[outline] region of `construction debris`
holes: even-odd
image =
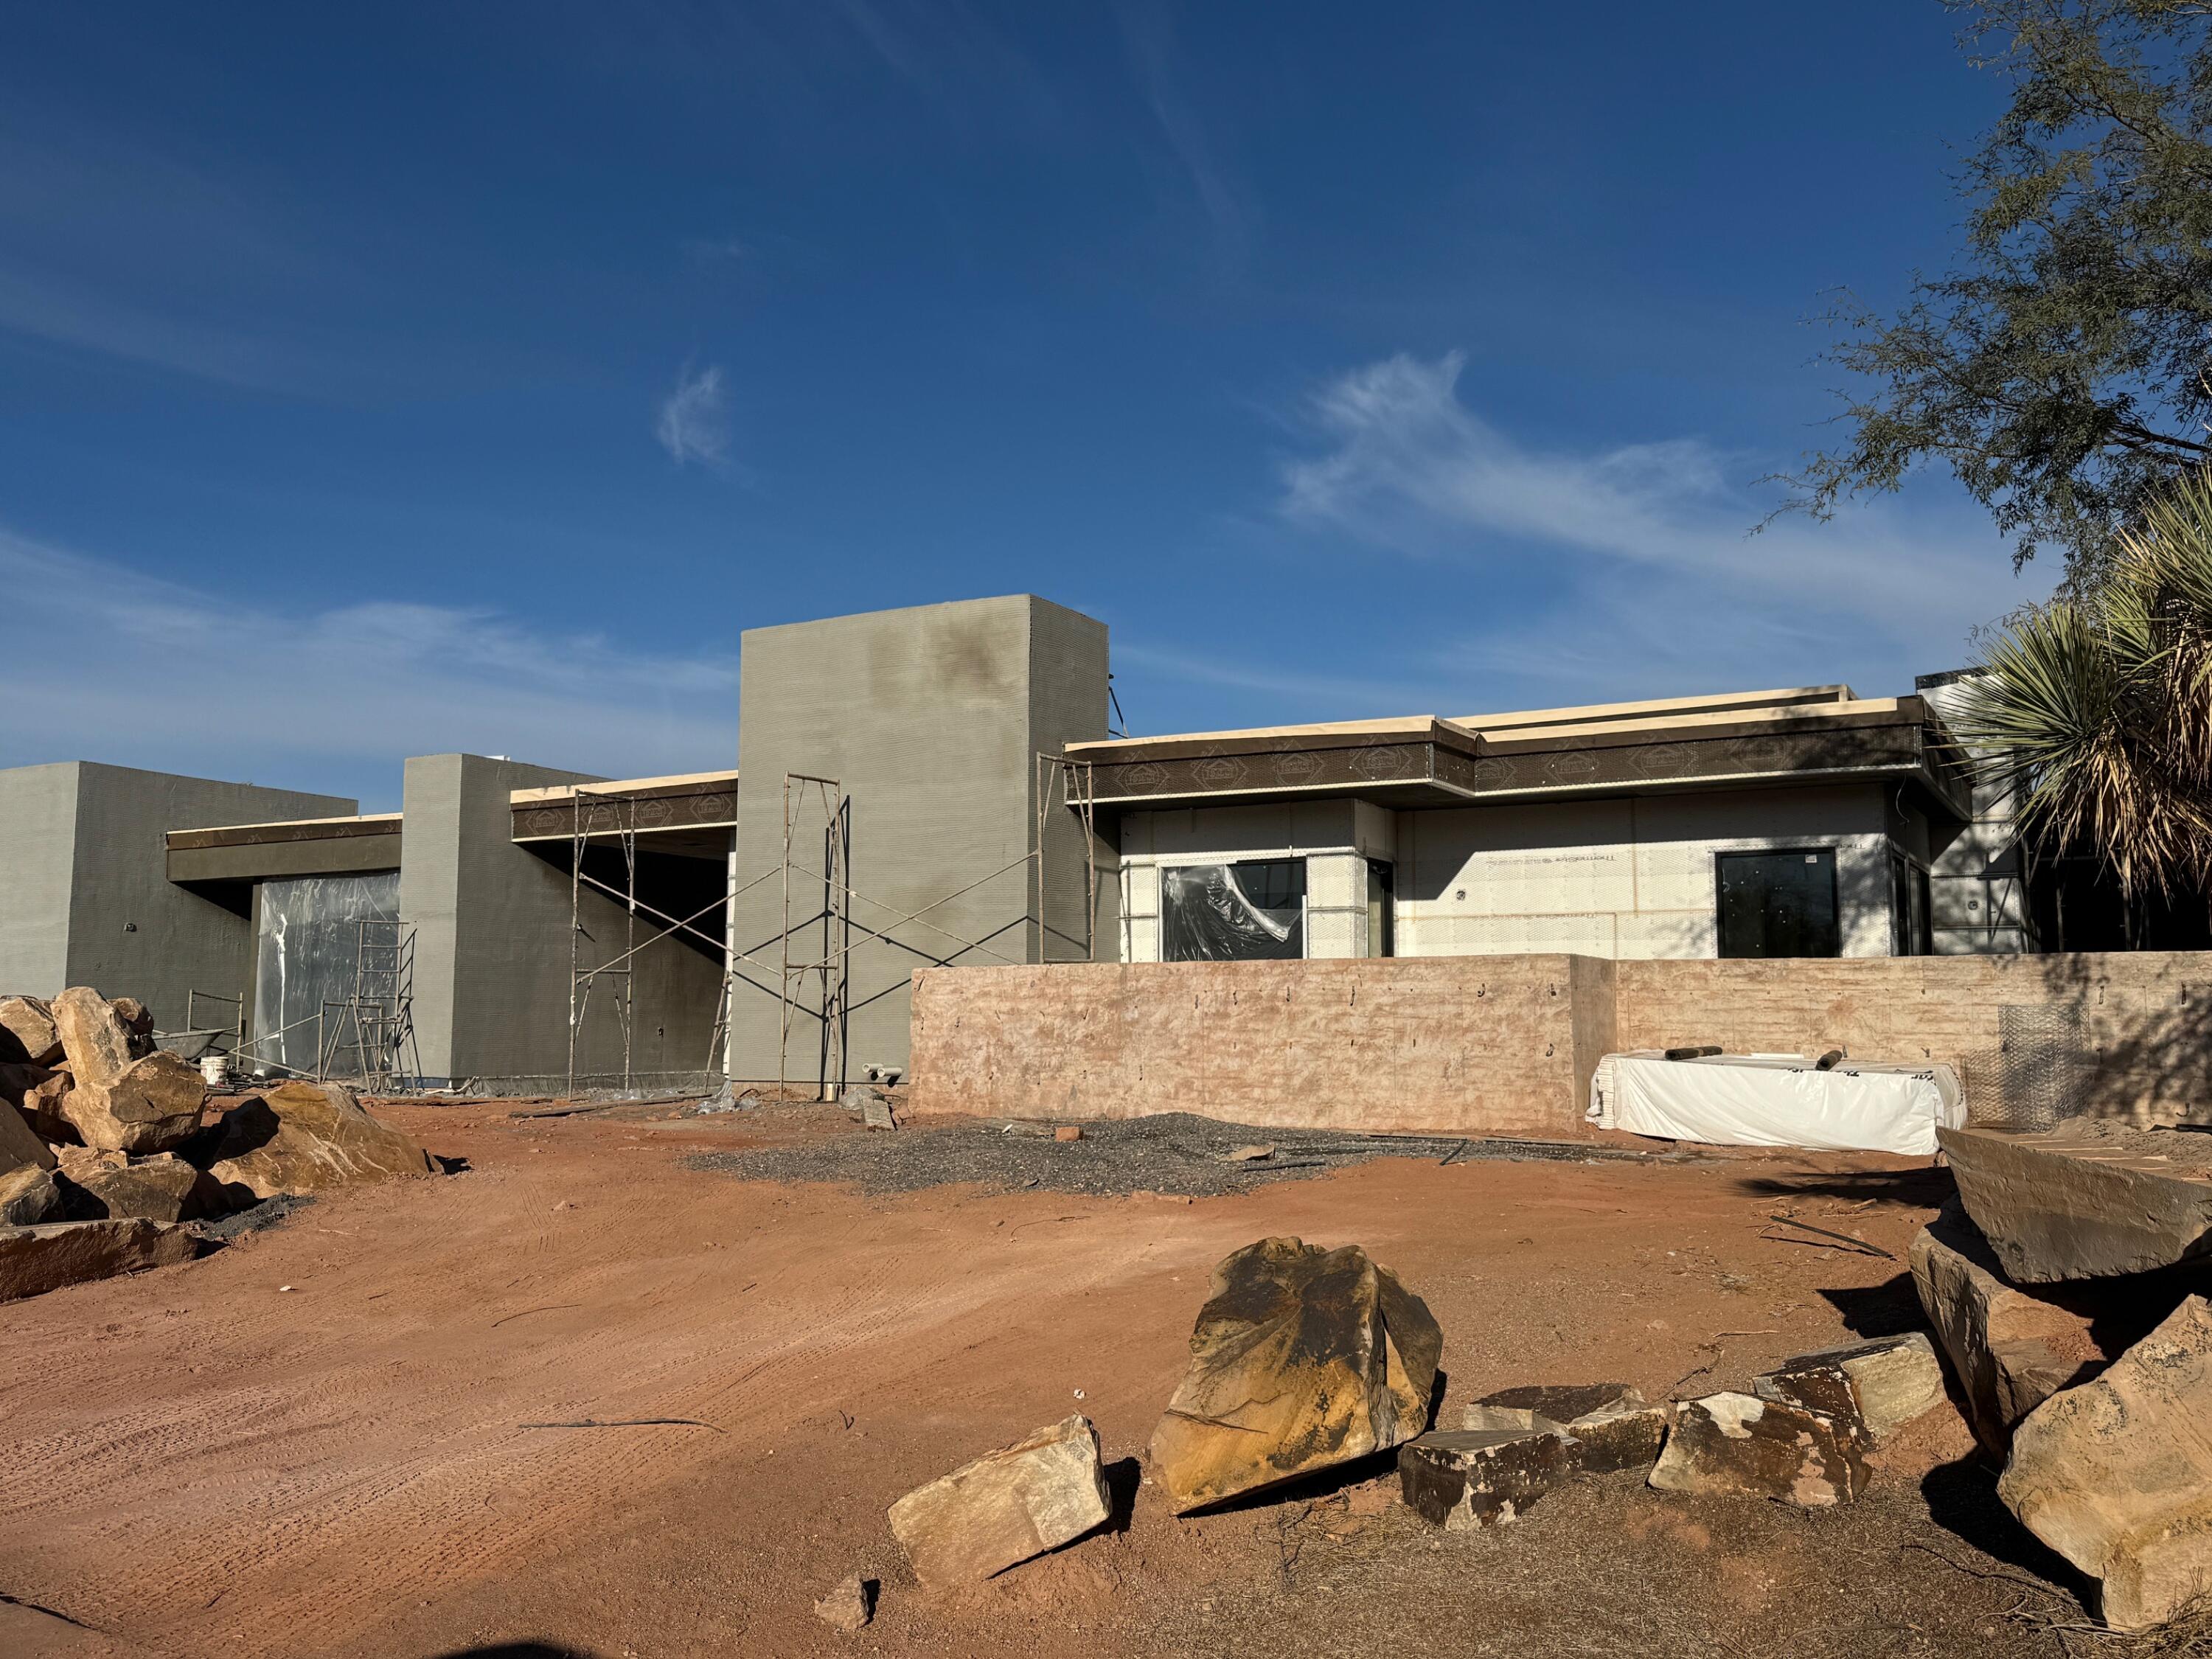
[[[865,1579],[857,1574],[849,1575],[814,1604],[816,1617],[847,1633],[856,1632],[872,1622],[878,1589],[878,1581]]]
[[[2187,1138],[2075,1120],[2044,1133],[1970,1128],[1940,1131],[1965,1208],[1992,1246],[2006,1275],[2015,1283],[2039,1284],[2147,1272],[2212,1254],[2212,1140],[2189,1146]]]
[[[947,1586],[982,1580],[1080,1536],[1108,1520],[1111,1502],[1103,1474],[1097,1432],[1088,1419],[1079,1414],[1036,1431],[1015,1444],[994,1451],[900,1498],[888,1511],[890,1528],[924,1584]]]
[[[1277,1149],[1273,1144],[1249,1144],[1236,1148],[1225,1154],[1225,1161],[1232,1163],[1244,1163],[1273,1158]]]
[[[1577,1470],[1579,1449],[1571,1437],[1555,1426],[1478,1429],[1426,1433],[1400,1448],[1398,1464],[1401,1492],[1407,1504],[1425,1518],[1451,1531],[1510,1522],[1538,1498]]]
[[[1578,1385],[1529,1385],[1493,1392],[1463,1409],[1462,1429],[1472,1431],[1506,1429],[1557,1430],[1574,1440],[1574,1467],[1579,1473],[1602,1474],[1650,1466],[1661,1452],[1669,1419],[1667,1407],[1647,1402],[1638,1390],[1622,1383]]]
[[[1150,1473],[1177,1513],[1184,1513],[1401,1444],[1425,1428],[1443,1334],[1425,1303],[1356,1245],[1328,1250],[1291,1238],[1266,1238],[1232,1254],[1219,1263],[1190,1342],[1192,1362],[1151,1440]]]
[[[1753,1391],[1763,1399],[1796,1406],[1862,1426],[1870,1444],[1880,1444],[1899,1427],[1944,1402],[1942,1370],[1928,1336],[1917,1332],[1792,1358],[1768,1373],[1753,1379]]]
[[[188,1261],[198,1250],[198,1240],[185,1226],[136,1219],[96,1220],[0,1228],[0,1302],[16,1300],[69,1285]]]
[[[1774,1499],[1804,1508],[1826,1508],[1856,1497],[1867,1480],[1857,1423],[1742,1393],[1726,1392],[1678,1404],[1674,1425],[1648,1482],[1655,1488],[1694,1494],[1753,1496]]]
[[[2212,1306],[2194,1295],[2093,1381],[2057,1395],[2021,1423],[1998,1493],[2028,1529],[2078,1568],[2102,1581],[2102,1616],[2114,1630],[2136,1631],[2164,1623],[2212,1592]]]
[[[209,1172],[231,1204],[258,1201],[280,1194],[303,1195],[360,1182],[433,1173],[430,1158],[413,1139],[372,1117],[343,1085],[286,1080],[247,1099],[224,1116],[221,1138],[215,1148]]]

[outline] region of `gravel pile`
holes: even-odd
[[[798,1145],[692,1156],[686,1166],[758,1180],[850,1183],[870,1194],[891,1194],[968,1182],[1006,1191],[1036,1189],[1097,1196],[1147,1192],[1191,1197],[1230,1194],[1271,1181],[1305,1179],[1366,1160],[1391,1157],[1456,1162],[1480,1159],[1641,1160],[1638,1153],[1541,1142],[1440,1137],[1375,1136],[1261,1127],[1180,1113],[1082,1124],[1082,1139],[1057,1142],[1028,1125],[1008,1129],[987,1120],[891,1133],[851,1133]],[[1228,1154],[1255,1145],[1275,1149],[1265,1158],[1232,1163]]]

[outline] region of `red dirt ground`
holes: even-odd
[[[1426,1632],[1425,1650],[1638,1654],[2055,1652],[2000,1614],[2017,1594],[1973,1572],[2045,1571],[1989,1522],[1962,1425],[1946,1409],[1893,1447],[1862,1504],[1810,1517],[1770,1504],[1665,1499],[1629,1478],[1551,1495],[1516,1526],[1474,1535],[1430,1532],[1374,1477],[1197,1520],[1175,1520],[1145,1488],[1127,1523],[960,1595],[917,1587],[883,1521],[899,1494],[1034,1426],[1082,1410],[1097,1422],[1109,1462],[1138,1456],[1178,1377],[1212,1263],[1270,1233],[1364,1245],[1427,1299],[1444,1329],[1449,1406],[1516,1382],[1626,1380],[1656,1397],[1736,1385],[1778,1358],[1908,1320],[1901,1261],[1761,1238],[1778,1209],[1902,1255],[1946,1178],[1878,1160],[1779,1158],[1659,1165],[1388,1160],[1218,1200],[939,1189],[877,1199],[826,1185],[781,1187],[681,1167],[684,1154],[848,1129],[844,1120],[511,1118],[503,1105],[379,1108],[465,1172],[342,1193],[198,1263],[53,1293],[0,1311],[0,1409],[9,1445],[0,1493],[0,1591],[144,1650],[188,1656],[429,1656],[480,1650],[592,1655],[1331,1653]],[[884,1581],[875,1625],[846,1638],[812,1617],[813,1600],[855,1570]],[[642,1418],[695,1419],[709,1426],[529,1427]]]

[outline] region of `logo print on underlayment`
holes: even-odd
[[[1243,760],[1228,757],[1217,757],[1199,762],[1194,769],[1193,777],[1201,787],[1211,789],[1225,788],[1243,781],[1249,770]]]

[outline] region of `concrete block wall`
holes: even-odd
[[[2063,1010],[2081,1018],[2091,1111],[2134,1121],[2211,1121],[2212,954],[2139,953],[2036,957],[1620,962],[1557,954],[1360,961],[1108,965],[922,971],[915,988],[914,1085],[918,1107],[987,1115],[1118,1117],[1179,1109],[1261,1125],[1572,1139],[1589,1133],[1583,1115],[1596,1060],[1607,1050],[1711,1042],[1731,1049],[1820,1053],[1839,1046],[1862,1060],[1942,1060],[1961,1067],[1969,1100],[1990,1088],[2004,1008]]]
[[[921,1110],[1111,1118],[1182,1109],[1252,1125],[1557,1137],[1587,1133],[1571,1100],[1611,1042],[1611,963],[1559,955],[1423,962],[1375,960],[1069,965],[923,970],[916,975],[914,1003],[915,1105]]]
[[[1823,1052],[1835,1047],[1865,1060],[1940,1060],[1960,1066],[1969,1101],[1996,1090],[2003,1008],[2049,1008],[2080,1020],[2087,1103],[2094,1115],[2136,1121],[2212,1121],[2212,956],[2195,951],[1912,957],[1870,962],[1793,960],[1622,963],[1615,1019],[1622,1048],[1715,1042],[1732,1051]]]

